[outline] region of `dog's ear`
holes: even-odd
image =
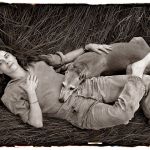
[[[85,69],[80,73],[79,78],[80,80],[84,81],[87,77],[87,70]]]
[[[69,64],[65,64],[57,69],[54,70],[58,73],[62,73],[62,74],[67,71],[67,70],[71,64],[72,63],[67,63]]]
[[[67,69],[71,70],[75,67],[73,67],[73,63],[68,63],[67,65]]]
[[[86,78],[86,74],[82,73],[81,73],[79,77],[80,80],[85,80]]]

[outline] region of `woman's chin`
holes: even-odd
[[[13,72],[17,70],[19,68],[17,66],[13,64],[11,67],[10,67]]]

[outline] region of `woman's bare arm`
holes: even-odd
[[[65,58],[65,63],[68,63],[74,61],[77,57],[81,55],[87,51],[92,51],[97,53],[101,55],[102,54],[104,53],[107,54],[111,51],[111,46],[107,45],[99,44],[95,44],[89,43],[91,44],[88,44],[84,47],[86,48],[82,48],[74,50],[70,52],[63,56],[65,57],[64,60]]]
[[[28,124],[29,124],[37,128],[43,127],[43,125],[42,112],[40,107],[39,104],[36,94],[35,90],[33,91],[28,92],[29,101],[30,103],[30,110],[28,118]]]
[[[77,49],[67,53],[67,54],[64,55],[64,57],[65,63],[64,61],[65,64],[73,61],[79,56],[83,54],[85,51],[83,48],[78,48],[80,49]]]
[[[52,66],[56,69],[64,65],[65,64],[69,63],[73,61],[78,57],[84,53],[88,51],[93,51],[99,54],[103,54],[104,53],[106,54],[110,52],[111,51],[111,47],[109,45],[93,44],[88,44],[84,47],[86,48],[81,48],[71,51],[64,55],[62,52],[58,52],[55,54],[40,55],[39,57],[40,59],[45,61],[48,65]]]
[[[37,98],[36,91],[35,91],[37,87],[38,83],[38,79],[37,78],[34,74],[30,74],[27,78],[26,84],[24,88],[26,91],[27,92],[30,106],[29,114],[28,115],[28,119],[27,123],[37,128],[43,127],[43,125],[42,112]]]

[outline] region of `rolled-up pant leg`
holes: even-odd
[[[128,80],[128,78],[132,75],[118,75],[114,76],[106,76],[97,78],[97,81],[98,87],[97,91],[99,91],[103,99],[103,102],[106,103],[110,103],[115,102],[122,91],[125,85],[125,84]]]
[[[142,80],[141,79],[137,77],[131,76],[132,77],[128,77],[125,85],[120,94],[116,100],[113,100],[116,102],[112,105],[111,105],[99,102],[94,103],[89,110],[89,111],[86,118],[86,122],[84,122],[84,128],[95,129],[99,129],[109,127],[111,127],[122,124],[126,124],[131,120],[134,115],[135,111],[139,108],[139,103],[144,95],[145,91],[145,87]],[[110,87],[113,88],[113,84],[110,84]],[[114,88],[116,87],[115,85]]]

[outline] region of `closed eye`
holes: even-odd
[[[62,82],[62,87],[65,87],[66,86],[65,82]]]
[[[68,89],[73,90],[75,89],[75,86],[72,86]]]
[[[9,53],[7,53],[3,56],[7,59],[9,57]]]

